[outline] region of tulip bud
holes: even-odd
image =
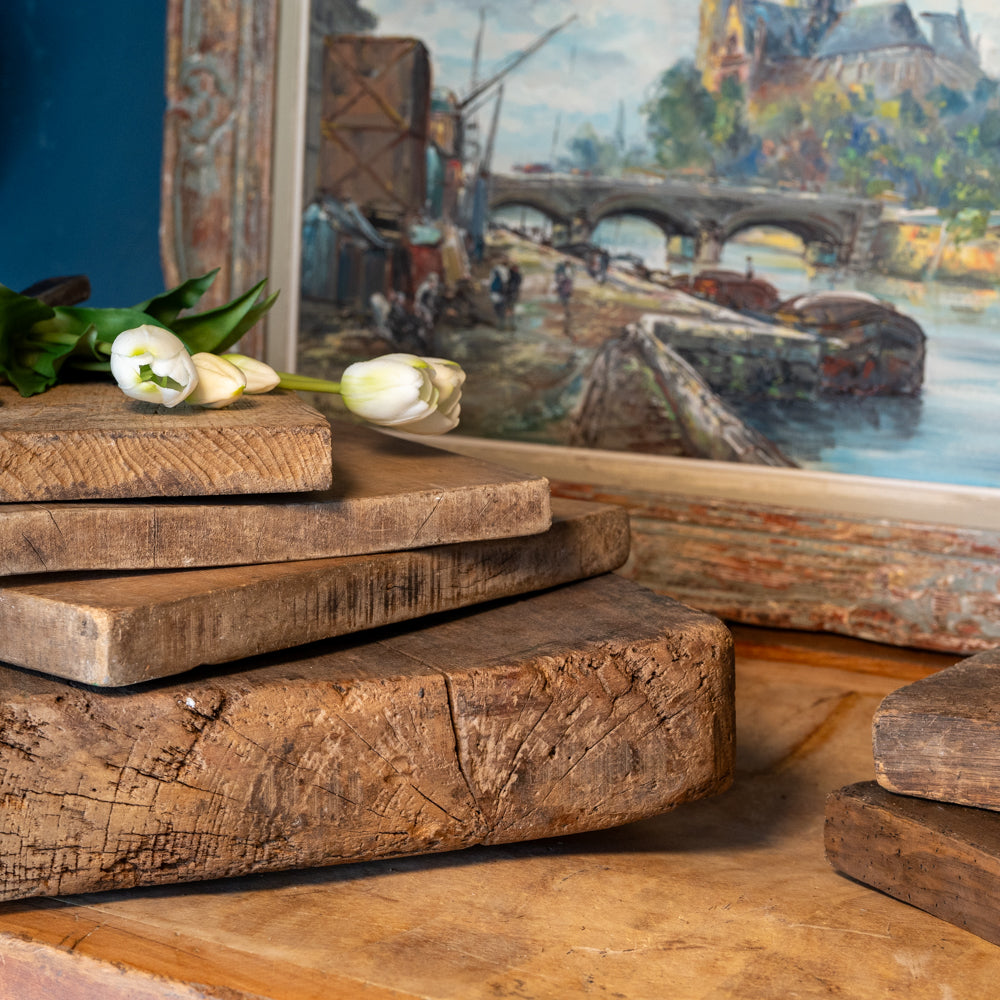
[[[113,341],[110,360],[111,371],[123,392],[131,398],[169,407],[177,405],[193,392],[198,382],[198,374],[191,357],[181,340],[167,329],[147,324],[118,334]]]
[[[340,384],[341,395],[347,408],[370,422],[385,426],[399,426],[426,417],[435,411],[439,394],[431,379],[432,369],[428,363],[413,355],[397,354],[352,364],[344,371]]]
[[[407,432],[421,434],[443,434],[455,428],[459,423],[462,388],[467,375],[458,364],[450,360],[435,358],[422,358],[431,368],[431,380],[439,395],[436,409],[433,413],[409,423],[404,428]]]
[[[235,365],[221,357],[207,352],[201,352],[191,356],[198,374],[197,385],[190,395],[189,401],[207,408],[221,408],[231,404],[243,394],[247,380],[242,371]]]
[[[254,358],[236,353],[228,353],[220,356],[241,370],[246,378],[246,386],[244,390],[245,394],[256,394],[269,392],[278,386],[280,378],[276,371],[265,363]]]

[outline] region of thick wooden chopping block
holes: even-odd
[[[730,633],[719,621],[611,574],[406,628],[401,626],[247,662],[238,672],[200,670],[181,679],[104,693],[11,668],[0,670],[0,802],[0,895],[9,898],[178,882],[517,841],[619,825],[721,790],[730,783],[734,749],[733,660]]]
[[[566,500],[555,502],[553,527],[541,534],[363,556],[298,561],[249,566],[108,575],[48,574],[0,579],[0,660],[92,685],[121,686],[177,674],[202,664],[214,664],[566,583],[616,569],[628,558],[629,518],[621,508]]]
[[[0,507],[0,575],[79,570],[130,570],[259,563],[382,552],[462,541],[525,535],[546,530],[550,522],[549,482],[540,475],[513,471],[481,460],[456,455],[430,445],[401,440],[360,425],[333,422],[334,486],[324,491],[265,497],[216,497],[136,500],[111,503],[90,502],[10,504]]]
[[[876,777],[880,785],[893,792],[1000,811],[1000,650],[979,654],[889,694],[880,705],[874,717],[873,737]]]
[[[827,798],[825,838],[826,855],[834,868],[848,876],[965,929],[995,944],[1000,944],[1000,912],[997,902],[1000,891],[1000,817],[993,812],[892,794],[872,781],[844,787]]]
[[[23,398],[10,386],[0,386],[0,502],[33,502],[146,497],[273,493],[327,489],[332,483],[330,426],[325,418],[293,393],[283,390],[246,397],[221,410],[210,410],[184,403],[173,409],[131,400],[113,383],[61,384],[39,395]]]

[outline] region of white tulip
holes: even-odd
[[[246,376],[237,366],[218,355],[206,352],[201,352],[191,356],[198,374],[197,385],[190,395],[189,401],[206,408],[221,408],[229,405],[242,395],[247,383]]]
[[[409,423],[404,427],[408,432],[420,434],[443,434],[455,428],[459,423],[462,388],[466,378],[464,370],[456,363],[450,360],[435,358],[423,358],[431,367],[431,380],[439,394],[437,406],[433,413]]]
[[[399,426],[420,420],[434,413],[439,399],[439,392],[432,382],[433,368],[428,362],[414,355],[396,354],[352,364],[344,371],[340,384],[340,391],[344,402],[348,409],[372,423],[385,426]]]
[[[249,356],[236,353],[222,354],[221,357],[230,362],[242,371],[246,379],[246,385],[244,390],[245,394],[257,394],[269,392],[278,386],[280,377],[276,371],[265,363]]]
[[[176,406],[193,392],[198,382],[198,374],[190,354],[180,339],[164,328],[147,324],[118,334],[113,341],[110,359],[111,371],[123,392],[131,398],[169,407]]]

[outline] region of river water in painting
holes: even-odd
[[[941,282],[918,283],[871,274],[846,275],[807,266],[800,252],[767,245],[733,242],[725,247],[720,267],[743,271],[751,255],[755,274],[775,284],[783,298],[814,289],[855,289],[876,295],[918,321],[928,338],[924,388],[920,398],[837,398],[798,403],[753,404],[741,412],[742,417],[774,441],[802,467],[848,473],[981,486],[1000,486],[1000,296],[996,291]],[[666,245],[660,231],[642,220],[625,218],[605,221],[595,230],[594,241],[614,252],[639,254],[652,269],[666,266]],[[691,261],[670,261],[674,273],[691,269]]]

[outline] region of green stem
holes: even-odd
[[[42,329],[37,324],[33,332],[35,335],[28,338],[29,343],[42,345],[49,344],[54,344],[68,346],[75,346],[79,340],[79,336],[71,333],[63,333],[54,328],[46,330]]]
[[[99,361],[85,361],[74,359],[70,362],[74,368],[87,371],[104,372],[110,372],[110,363]]]
[[[334,393],[341,393],[341,384],[338,382],[278,371],[279,387],[303,391],[310,391]]]

